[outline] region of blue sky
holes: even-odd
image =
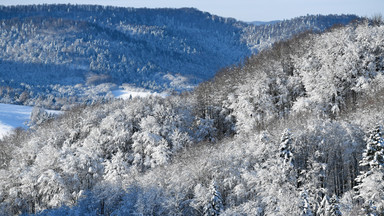
[[[245,21],[265,21],[287,19],[308,14],[354,14],[371,17],[372,15],[380,13],[384,16],[384,0],[261,0],[175,0],[0,0],[0,4],[5,5],[27,4],[58,3],[85,4],[91,4],[110,5],[128,7],[146,7],[150,8],[169,7],[175,8],[186,7],[192,7],[221,16],[234,18]]]

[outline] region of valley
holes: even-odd
[[[265,24],[255,25],[214,15],[191,8],[173,9],[126,8],[88,5],[35,5],[31,6],[0,6],[0,103],[0,203],[0,214],[9,215],[284,215],[384,215],[384,86],[384,20],[380,15],[369,18],[352,15],[309,15]],[[22,127],[5,136],[9,128]],[[29,119],[28,127],[22,124]]]
[[[157,92],[170,91],[190,91],[200,83],[212,79],[217,72],[223,68],[244,63],[248,57],[272,46],[277,41],[287,39],[298,33],[310,30],[320,32],[338,24],[345,24],[360,18],[354,15],[313,15],[256,26],[232,19],[220,17],[191,8],[175,9],[142,9],[80,5],[34,5],[36,6],[0,7],[0,19],[2,27],[0,31],[0,63],[1,71],[0,102],[21,105],[42,106],[48,109],[66,109],[73,104],[87,104],[108,98],[106,86],[127,84]]]

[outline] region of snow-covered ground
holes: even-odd
[[[4,104],[0,103],[0,139],[7,134],[11,132],[13,128],[21,127],[25,128],[27,127],[25,123],[30,119],[30,115],[33,108],[34,107],[8,104]],[[47,110],[48,113],[58,114],[61,112],[59,111],[55,111]]]
[[[1,139],[15,128],[20,127],[27,128],[26,124],[30,119],[30,117],[33,107],[0,103],[0,139]],[[160,93],[154,92],[149,91],[145,89],[130,87],[126,85],[121,88],[112,91],[113,95],[117,98],[127,99],[131,98],[140,97],[147,97],[152,95],[155,96],[166,97],[170,94],[164,92]],[[49,113],[58,114],[62,113],[59,111],[46,110]]]
[[[144,98],[142,97],[154,96],[167,97],[168,95],[168,93],[162,92],[163,93],[152,92],[148,90],[139,88],[124,86],[123,88],[115,90],[112,91],[112,94],[117,98],[126,99],[138,97]]]

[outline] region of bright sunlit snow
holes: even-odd
[[[152,92],[148,90],[140,88],[136,88],[128,86],[123,86],[123,89],[113,90],[112,93],[116,98],[124,99],[124,100],[132,98],[138,97],[142,98],[151,96],[157,96],[164,97],[168,96],[168,93],[163,92],[159,93],[155,92]]]
[[[7,104],[1,104],[0,102],[0,139],[11,132],[13,128],[21,127],[25,128],[27,127],[25,123],[30,119],[30,115],[33,108],[33,107],[28,106],[24,106]],[[57,114],[61,113],[60,112],[60,111],[48,111],[48,113]]]

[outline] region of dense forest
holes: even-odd
[[[142,9],[80,5],[33,5],[29,6],[0,6],[0,83],[0,102],[44,107],[54,109],[65,109],[71,104],[87,104],[107,98],[110,91],[125,83],[155,91],[183,91],[193,89],[197,84],[212,78],[219,69],[235,64],[240,64],[249,56],[271,46],[276,41],[289,38],[297,33],[309,30],[322,31],[336,24],[346,24],[359,17],[352,15],[331,15],[327,16],[317,15],[307,16],[266,25],[256,26],[237,21],[233,19],[220,17],[191,8],[177,9]]]
[[[384,136],[383,132],[384,100],[384,23],[380,18],[356,21],[346,26],[336,26],[323,32],[305,32],[286,40],[277,42],[245,60],[243,64],[230,66],[220,70],[211,80],[201,83],[191,92],[176,93],[165,98],[155,97],[100,101],[91,105],[80,105],[55,118],[40,114],[36,116],[37,121],[28,131],[17,130],[0,142],[0,214],[75,215],[299,215],[384,215]]]

